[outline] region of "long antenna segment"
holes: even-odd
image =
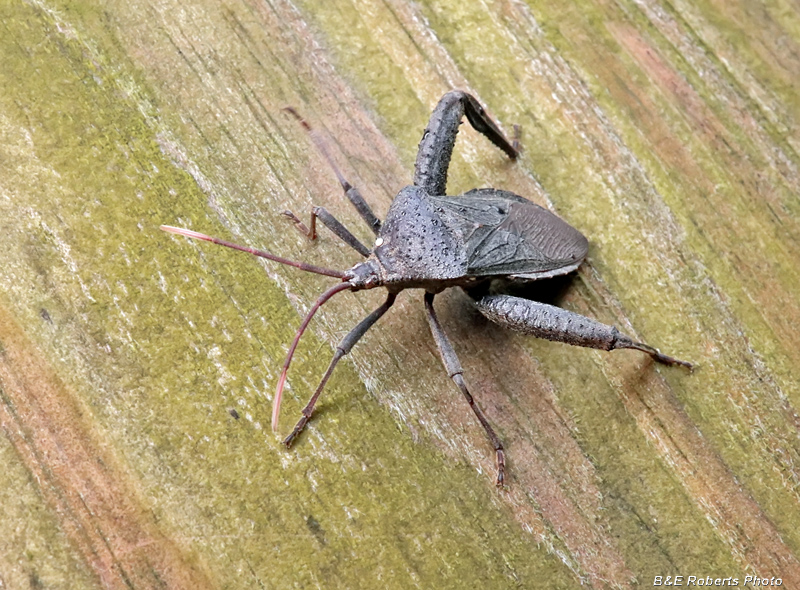
[[[260,250],[243,246],[191,230],[164,225],[160,225],[160,229],[167,232],[195,239],[206,241],[223,246],[248,253],[309,272],[322,275],[343,279],[345,275],[344,272],[325,268],[301,262],[294,261]]]

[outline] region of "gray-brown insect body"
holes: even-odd
[[[322,207],[313,207],[309,229],[292,212],[284,212],[310,238],[315,238],[317,219],[366,259],[344,272],[296,262],[187,230],[162,226],[167,231],[226,245],[311,272],[340,278],[343,282],[327,290],[312,307],[297,332],[284,365],[273,402],[273,429],[277,426],[281,395],[291,359],[300,337],[317,309],[337,292],[385,287],[388,292],[387,300],[350,331],[339,344],[328,369],[302,413],[302,417],[284,443],[289,447],[308,423],[317,400],[336,365],[393,304],[399,292],[406,289],[423,289],[426,316],[447,372],[464,395],[495,449],[497,466],[497,486],[504,485],[505,457],[502,443],[467,388],[458,358],[438,319],[433,304],[435,295],[450,287],[464,287],[473,299],[478,310],[490,320],[516,331],[546,339],[606,350],[630,348],[647,352],[657,362],[691,368],[691,364],[666,355],[619,332],[616,328],[551,305],[503,294],[488,294],[486,289],[475,289],[480,283],[498,279],[529,281],[562,275],[576,270],[588,253],[587,238],[551,212],[513,193],[490,188],[475,189],[458,196],[445,196],[447,173],[460,123],[465,115],[472,126],[513,159],[517,157],[516,144],[509,142],[474,97],[460,90],[447,93],[437,104],[419,145],[413,185],[403,188],[393,202],[382,224],[357,190],[345,180],[328,153],[324,143],[292,109],[288,109],[311,132],[311,136],[336,173],[346,195],[377,238],[371,250]]]
[[[582,234],[547,210],[513,193],[492,189],[476,189],[457,197],[431,196],[422,188],[411,185],[402,189],[393,202],[381,227],[373,249],[367,260],[348,271],[348,279],[365,288],[384,286],[395,292],[410,288],[420,288],[432,293],[456,286],[472,286],[479,282],[496,278],[532,280],[560,275],[575,270],[587,255],[588,242]]]

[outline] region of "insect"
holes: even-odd
[[[692,368],[692,364],[663,354],[651,346],[636,341],[611,326],[554,306],[505,294],[489,294],[487,287],[495,278],[525,283],[566,274],[577,269],[588,253],[588,240],[578,231],[551,212],[514,193],[491,188],[474,189],[458,196],[445,196],[448,169],[461,120],[465,115],[470,124],[514,160],[519,155],[515,142],[510,143],[474,97],[460,90],[445,94],[435,108],[418,147],[413,184],[400,190],[381,223],[359,192],[340,173],[322,140],[292,108],[287,109],[311,134],[312,139],[334,170],[346,196],[377,238],[370,250],[324,208],[312,207],[310,227],[305,226],[292,212],[283,213],[311,238],[315,238],[317,219],[366,259],[348,270],[338,271],[286,259],[267,252],[244,247],[186,229],[162,226],[163,230],[237,249],[309,272],[330,276],[342,280],[319,296],[297,330],[279,378],[273,403],[272,428],[277,429],[281,398],[291,360],[300,339],[317,310],[336,293],[385,287],[387,299],[347,334],[337,347],[332,360],[292,432],[282,442],[289,448],[309,422],[318,399],[338,362],[351,351],[360,338],[391,308],[401,290],[422,288],[427,319],[446,371],[463,394],[489,438],[496,455],[496,486],[502,487],[506,478],[504,446],[468,389],[459,360],[438,319],[434,306],[435,296],[447,288],[460,287],[471,296],[478,310],[492,321],[525,334],[579,346],[608,350],[627,348],[643,351],[660,363]]]

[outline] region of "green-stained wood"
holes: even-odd
[[[799,215],[800,14],[790,2],[622,0],[585,2],[317,1],[9,2],[0,7],[0,420],[3,429],[0,538],[0,586],[12,588],[287,588],[648,587],[657,575],[782,578],[785,588],[800,585],[798,387],[800,298]],[[333,174],[283,107],[291,104],[328,138],[335,158],[381,215],[411,175],[416,144],[435,101],[454,86],[473,91],[505,129],[521,124],[525,153],[515,164],[465,126],[451,170],[449,193],[495,185],[548,204],[591,239],[589,260],[572,281],[559,284],[559,304],[624,328],[667,352],[699,363],[695,374],[656,366],[636,353],[585,351],[510,334],[482,319],[457,292],[436,299],[476,396],[508,445],[509,488],[493,490],[491,449],[439,363],[417,293],[407,293],[336,372],[309,430],[289,453],[268,428],[270,401],[283,356],[303,312],[331,281],[158,232],[159,224],[182,225],[318,264],[345,269],[357,256],[326,233],[311,245],[278,215],[286,207],[305,216],[311,204],[324,204],[366,241],[370,234],[340,196]],[[377,292],[338,296],[318,314],[292,368],[281,428],[284,434],[326,366],[336,340],[383,299]]]

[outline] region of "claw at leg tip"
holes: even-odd
[[[499,489],[505,489],[505,452],[501,449],[496,449],[496,466],[497,470],[496,483],[496,487]]]
[[[681,366],[685,368],[690,372],[694,372],[696,366],[693,363],[665,355],[659,352],[660,359],[663,363],[671,365],[677,365]]]

